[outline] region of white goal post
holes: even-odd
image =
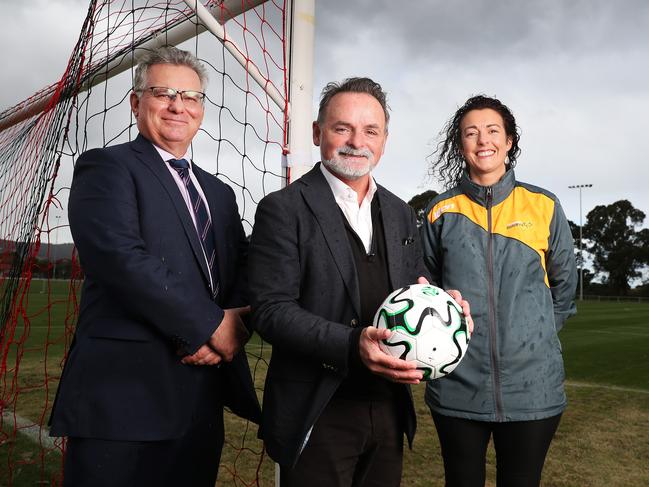
[[[286,55],[288,62],[289,100],[285,100],[283,96],[273,84],[260,73],[259,69],[244,56],[241,49],[231,40],[226,41],[222,24],[235,17],[268,1],[264,0],[221,0],[206,7],[197,0],[182,0],[193,10],[200,21],[197,26],[187,21],[163,31],[139,45],[140,52],[158,47],[165,44],[177,45],[207,30],[211,32],[264,90],[280,109],[287,108],[288,126],[286,156],[283,162],[285,178],[290,182],[302,175],[312,166],[311,147],[311,133],[313,90],[313,63],[315,15],[315,0],[288,0],[286,30],[288,51]],[[0,118],[0,132],[40,113],[50,108],[50,101],[56,90],[56,84],[41,89],[37,94],[5,111]],[[81,83],[81,91],[87,90],[133,67],[138,62],[138,53],[132,50],[112,59],[103,69]]]

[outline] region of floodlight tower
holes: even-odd
[[[579,278],[580,292],[579,296],[580,301],[583,301],[583,269],[582,230],[583,225],[582,222],[582,188],[589,188],[593,186],[592,184],[580,184],[578,185],[571,185],[567,187],[570,189],[579,189],[579,213],[580,217],[579,224],[579,249],[580,259]]]

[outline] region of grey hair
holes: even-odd
[[[387,95],[383,90],[379,83],[365,77],[352,77],[344,80],[340,83],[335,82],[331,82],[326,85],[322,91],[317,120],[318,124],[322,124],[324,120],[326,109],[332,98],[339,93],[365,93],[375,98],[381,106],[384,112],[386,124],[386,132],[389,121],[389,107],[387,104]]]
[[[198,75],[201,85],[202,91],[205,91],[208,83],[208,72],[204,65],[190,52],[178,49],[172,46],[165,46],[145,52],[140,58],[138,65],[135,71],[133,83],[133,91],[137,93],[146,89],[147,77],[148,70],[150,66],[161,64],[168,64],[187,67],[193,70]]]

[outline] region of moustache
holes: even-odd
[[[370,160],[373,156],[372,152],[367,149],[355,149],[348,146],[344,146],[337,149],[336,152],[337,155],[349,155],[357,157],[364,157]]]

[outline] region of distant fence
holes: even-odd
[[[649,297],[635,296],[612,296],[590,295],[584,295],[584,300],[595,301],[607,301],[628,302],[649,303]]]

